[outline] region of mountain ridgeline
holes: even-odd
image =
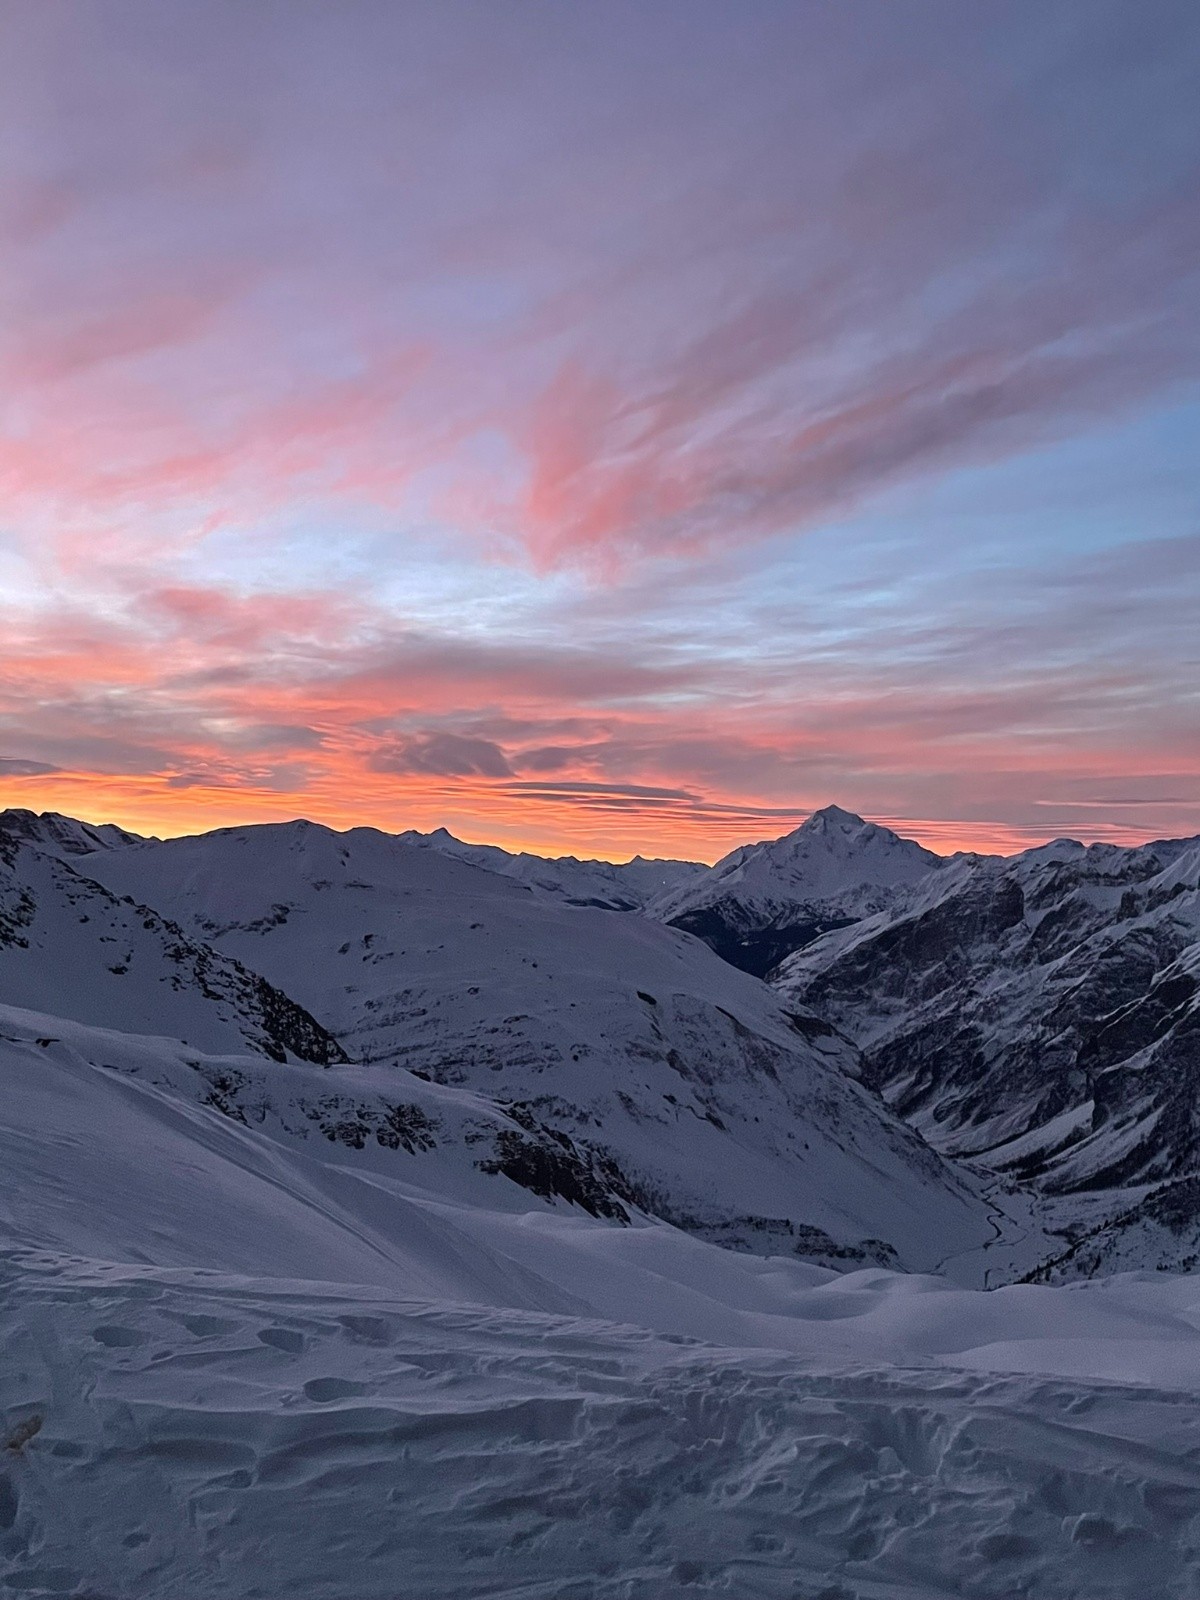
[[[698,936],[726,961],[760,977],[768,977],[786,957],[829,931],[844,927],[890,904],[898,890],[920,881],[944,865],[942,859],[921,847],[834,805],[814,813],[799,829],[777,840],[737,848],[709,870],[663,892],[646,906],[650,915]]]
[[[621,1222],[640,1212],[722,1245],[843,1265],[873,1260],[995,1283],[1024,1275],[1072,1276],[1116,1264],[1173,1268],[1200,1259],[1200,839],[1162,841],[1131,849],[1060,841],[1010,858],[938,855],[832,805],[780,840],[739,848],[711,869],[687,862],[541,860],[434,834],[339,833],[305,822],[230,829],[163,842],[51,815],[0,815],[0,1001],[83,1024],[178,1040],[189,1049],[319,1065],[331,1080],[317,1126],[352,1150],[371,1140],[429,1166],[442,1158],[539,1198]],[[209,1104],[249,1122],[254,1109],[308,1135],[313,1101],[243,1065]]]

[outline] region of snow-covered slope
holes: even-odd
[[[701,876],[652,900],[647,907],[649,915],[698,935],[729,962],[755,974],[766,975],[785,957],[824,932],[883,909],[903,890],[943,867],[943,860],[919,845],[833,805],[814,813],[799,829],[776,840],[737,848]]]
[[[431,849],[512,878],[537,891],[571,904],[621,910],[640,910],[652,899],[677,890],[710,870],[701,863],[664,859],[649,859],[637,856],[624,864],[570,857],[546,858],[526,852],[511,853],[497,846],[468,844],[440,827],[427,835],[411,829],[396,836],[401,843],[418,848]]]
[[[356,1059],[404,1066],[487,1095],[562,1132],[575,1146],[611,1163],[623,1193],[646,1208],[708,1236],[755,1250],[788,1249],[825,1260],[894,1259],[921,1269],[970,1252],[975,1275],[985,1270],[979,1250],[996,1232],[976,1180],[943,1164],[854,1080],[857,1058],[845,1041],[683,933],[633,915],[559,904],[493,872],[364,828],[344,834],[301,823],[240,829],[98,853],[87,864],[115,890],[158,905],[194,933],[263,974],[314,1013]]]
[[[71,850],[75,866],[30,844],[23,835],[0,826],[0,1001],[132,1033],[166,1034],[211,1051],[251,1049],[281,1060],[290,1055],[324,1064],[343,1057],[337,1042],[300,1006],[237,961],[188,936],[149,907],[116,895],[84,875],[83,863],[109,853],[103,849],[90,858]]]
[[[9,1593],[234,1600],[296,1593],[310,1600],[501,1599],[681,1600],[698,1593],[875,1600],[1069,1600],[1186,1599],[1200,1557],[1199,1280],[1178,1277],[978,1293],[875,1269],[841,1276],[794,1260],[732,1254],[647,1218],[619,1228],[475,1171],[456,1145],[405,1148],[332,1139],[301,1108],[337,1079],[364,1104],[399,1079],[445,1127],[494,1115],[478,1098],[388,1070],[200,1057],[177,1046],[95,1030],[0,1007],[0,1420],[0,1577]],[[245,1121],[197,1097],[196,1084],[215,1071],[255,1078]]]

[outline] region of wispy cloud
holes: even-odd
[[[718,849],[832,798],[964,843],[1063,829],[1165,830],[1183,824],[1196,791],[1198,542],[1176,514],[1186,462],[1130,455],[1147,487],[1119,524],[1043,505],[998,533],[988,484],[1016,486],[1068,444],[1194,402],[1200,369],[1200,142],[1194,112],[1200,12],[1171,0],[1138,7],[1070,0],[1046,11],[866,0],[854,7],[766,6],[753,21],[721,4],[305,9],[135,4],[6,18],[0,65],[1,378],[0,722],[6,789],[157,828],[305,809],[334,821],[437,822],[560,847]],[[964,478],[978,485],[966,513],[912,532],[913,510]]]

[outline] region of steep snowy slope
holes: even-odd
[[[322,1064],[344,1058],[339,1045],[305,1010],[240,963],[187,936],[153,910],[117,896],[59,858],[26,842],[22,836],[0,827],[0,1001],[129,1032],[171,1035],[212,1051],[251,1049],[281,1060],[290,1055]],[[108,852],[90,858],[71,852],[78,865]]]
[[[0,1007],[0,1584],[12,1594],[235,1599],[296,1594],[311,1600],[484,1600],[683,1600],[698,1593],[874,1600],[1127,1600],[1135,1594],[1189,1600],[1200,1555],[1199,1280],[1158,1278],[980,1293],[873,1269],[839,1276],[796,1261],[735,1255],[649,1220],[618,1228],[473,1171],[457,1146],[395,1148],[330,1139],[299,1108],[336,1078],[371,1100],[371,1070],[213,1057],[71,1024]],[[387,1070],[443,1124],[495,1115],[477,1098]],[[246,1122],[195,1096],[204,1072],[255,1078]]]
[[[813,814],[799,829],[777,840],[738,848],[703,875],[649,902],[648,914],[699,936],[728,961],[762,977],[785,957],[824,932],[883,909],[904,889],[943,867],[943,860],[914,842],[831,805]]]
[[[242,829],[97,853],[87,865],[115,890],[150,902],[302,1001],[358,1059],[414,1068],[443,1083],[464,1085],[560,1131],[578,1147],[611,1164],[627,1197],[706,1236],[758,1250],[787,1249],[825,1260],[894,1259],[922,1268],[978,1249],[996,1233],[975,1181],[945,1166],[852,1078],[858,1062],[845,1042],[685,935],[638,917],[556,903],[490,871],[364,828],[343,835],[299,823]]]
[[[677,890],[708,872],[703,863],[636,857],[625,863],[578,859],[574,857],[544,858],[527,852],[511,853],[496,846],[466,844],[441,827],[427,835],[411,829],[396,836],[400,842],[418,848],[432,849],[512,878],[540,892],[572,904],[619,910],[640,910],[652,899]]]
[[[1200,1162],[1200,1129],[1195,1110],[1200,1094],[1200,840],[1175,840],[1129,849],[1061,841],[1005,861],[961,862],[948,867],[906,908],[831,934],[786,961],[777,978],[779,991],[814,1007],[854,1036],[864,1050],[868,1078],[941,1149],[968,1154],[1037,1182],[1050,1192],[1091,1192],[1191,1178]]]
[[[568,1143],[531,1120],[517,1121],[480,1095],[428,1083],[402,1071],[340,1063],[330,1068],[245,1054],[210,1055],[167,1038],[121,1034],[14,1007],[0,1006],[0,1064],[6,1096],[0,1123],[0,1220],[9,1242],[119,1260],[385,1284],[417,1295],[489,1300],[536,1309],[571,1309],[571,1300],[523,1265],[531,1213],[594,1216],[613,1226],[639,1220]],[[503,1172],[503,1151],[517,1141],[529,1162],[520,1183]],[[512,1219],[514,1248],[503,1246],[504,1216]]]

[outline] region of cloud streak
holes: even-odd
[[[104,620],[47,613],[7,632],[0,676],[0,738],[22,753],[5,770],[12,791],[79,808],[79,796],[130,824],[178,830],[221,819],[303,813],[336,823],[456,825],[521,844],[622,853],[654,848],[714,855],[741,839],[783,829],[832,796],[875,816],[893,816],[936,844],[983,848],[1065,832],[1122,838],[1200,829],[1200,745],[1191,737],[1196,702],[1177,665],[1200,600],[1200,540],[1132,546],[1066,569],[1011,574],[972,599],[930,595],[927,616],[913,615],[907,602],[871,608],[871,653],[845,633],[845,618],[809,619],[785,650],[767,600],[749,613],[742,658],[696,650],[679,627],[695,602],[625,616],[622,659],[615,661],[609,622],[575,622],[571,642],[545,631],[545,613],[512,614],[505,636],[411,629],[362,594],[329,608],[312,592],[257,595],[174,586],[125,595]],[[1075,646],[1065,656],[1059,628],[1069,602]],[[1138,652],[1150,632],[1159,641],[1158,657]]]

